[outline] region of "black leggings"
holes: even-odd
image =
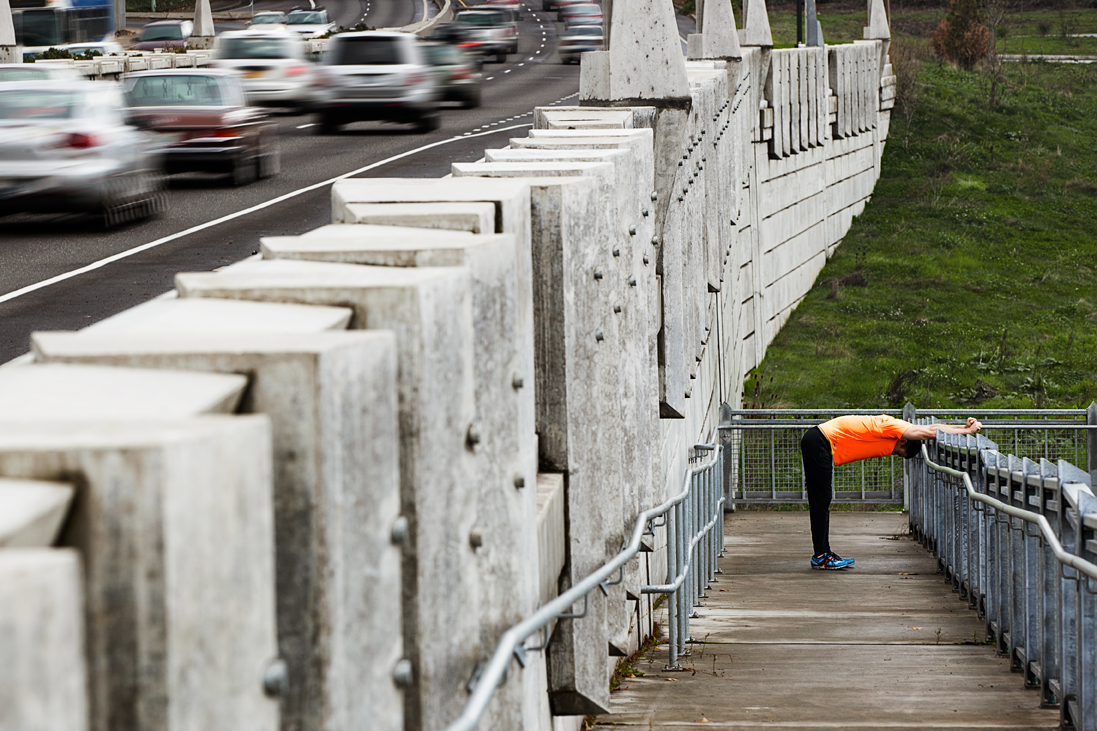
[[[829,536],[829,509],[832,499],[832,485],[833,463],[831,445],[821,430],[816,426],[808,430],[801,439],[801,447],[805,480],[810,514],[810,522],[814,555],[818,556],[830,551]]]

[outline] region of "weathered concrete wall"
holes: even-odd
[[[136,727],[167,712],[166,728],[188,728],[196,714],[220,714],[203,728],[311,730],[441,731],[456,718],[503,633],[618,553],[639,512],[680,493],[693,445],[710,438],[722,403],[740,404],[741,385],[872,194],[895,92],[882,13],[874,12],[864,43],[774,51],[762,0],[751,0],[742,32],[721,0],[704,2],[701,33],[690,37],[690,60],[679,57],[669,3],[638,0],[610,9],[611,49],[584,59],[580,106],[535,110],[535,130],[440,179],[347,179],[332,186],[332,223],[302,236],[264,238],[261,255],[212,273],[178,275],[178,298],[158,299],[76,334],[37,334],[36,364],[0,371],[0,399],[23,405],[0,414],[0,509],[18,505],[20,518],[0,526],[0,542],[49,547],[68,511],[60,542],[81,550],[83,590],[73,560],[31,594],[62,597],[71,615],[83,599],[87,643],[57,619],[11,612],[0,591],[0,627],[25,626],[58,638],[40,658],[19,645],[10,657],[32,677],[69,655],[85,658],[40,701],[59,708],[81,677],[90,677],[90,711],[77,711],[72,728]],[[617,582],[591,593],[585,616],[550,622],[547,647],[512,662],[480,728],[573,731],[584,714],[608,709],[610,672],[652,629],[652,599],[640,586],[666,579],[666,536],[657,528]],[[194,643],[143,656],[176,630],[175,616],[200,646],[215,645],[213,674],[193,679]],[[217,615],[185,592],[235,608]],[[283,694],[281,719],[264,691]],[[208,526],[196,524],[198,509],[217,512]],[[180,553],[180,541],[203,543],[192,555]],[[286,687],[273,660],[280,657],[289,669]]]

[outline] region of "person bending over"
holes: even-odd
[[[894,455],[909,459],[920,453],[922,440],[935,438],[938,431],[955,434],[974,434],[982,428],[982,423],[971,417],[963,427],[937,423],[918,426],[887,415],[850,415],[836,418],[809,429],[800,439],[814,553],[810,563],[812,568],[836,570],[852,566],[856,560],[842,558],[829,549],[829,509],[833,495],[832,485],[833,467],[865,459]]]

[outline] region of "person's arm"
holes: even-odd
[[[960,426],[938,423],[923,425],[911,425],[903,434],[903,440],[914,440],[935,439],[938,431],[954,434],[966,435],[977,433],[982,427],[982,423],[973,417],[968,417],[966,426]]]

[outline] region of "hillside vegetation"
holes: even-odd
[[[890,135],[874,196],[746,385],[744,403],[760,407],[860,407],[899,405],[909,400],[921,407],[1078,407],[1097,396],[1097,65],[1006,64],[996,107],[989,104],[989,80],[983,71],[964,72],[937,63],[898,39],[892,54],[905,61],[899,75],[906,99],[892,116]]]

